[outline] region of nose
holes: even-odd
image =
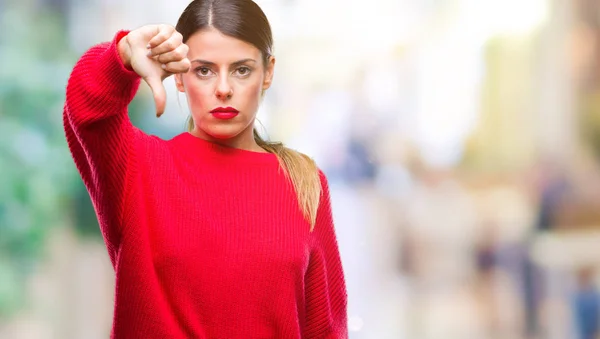
[[[215,93],[215,94],[219,100],[225,101],[231,98],[233,93],[233,89],[231,85],[229,83],[227,76],[221,76],[219,78]]]

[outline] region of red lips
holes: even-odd
[[[231,119],[238,115],[239,111],[232,107],[218,107],[214,109],[209,112],[216,118],[221,119]]]
[[[209,113],[239,113],[239,111],[232,107],[218,107],[214,109]]]

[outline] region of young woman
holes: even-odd
[[[347,338],[347,294],[332,217],[326,177],[308,157],[276,143],[263,141],[252,129],[260,100],[272,81],[275,63],[270,26],[262,10],[252,0],[195,0],[185,9],[175,28],[167,25],[148,25],[129,32],[119,31],[111,42],[94,46],[77,62],[67,85],[64,118],[66,137],[76,165],[93,201],[108,252],[116,273],[116,287],[112,338]],[[158,115],[164,111],[165,95],[161,80],[174,74],[178,90],[185,93],[191,110],[189,131],[167,140],[148,135],[131,124],[126,108],[134,96],[142,79],[153,89]]]

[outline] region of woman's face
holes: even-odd
[[[215,29],[212,28],[195,32],[186,42],[189,48],[188,57],[192,65],[189,72],[176,76],[178,90],[186,93],[188,102],[195,125],[193,133],[207,139],[244,139],[253,140],[252,134],[253,124],[262,95],[262,91],[269,88],[272,80],[275,60],[271,56],[266,66],[264,64],[261,52],[253,45],[232,37],[224,35]]]

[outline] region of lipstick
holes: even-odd
[[[215,118],[220,119],[231,119],[238,115],[239,111],[232,107],[219,107],[210,111],[210,112]]]

